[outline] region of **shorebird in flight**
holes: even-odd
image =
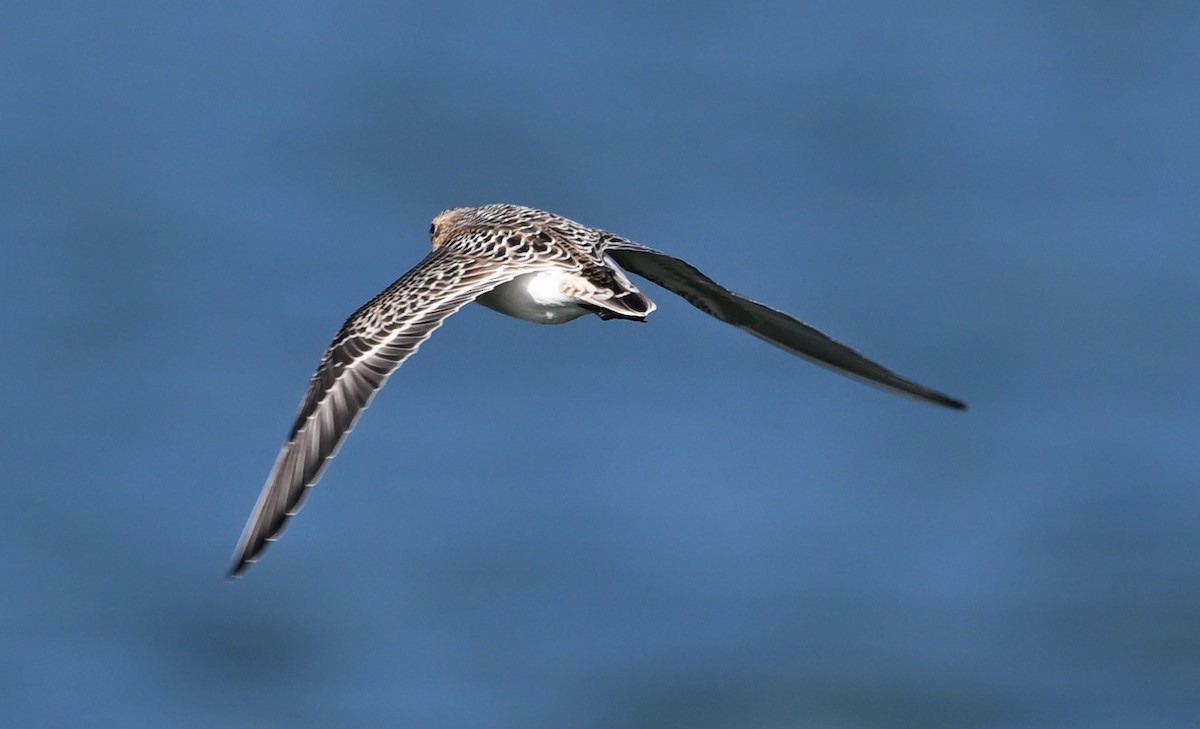
[[[439,214],[431,224],[432,253],[350,316],[322,356],[287,439],[271,471],[236,548],[230,576],[239,575],[277,537],[361,413],[389,376],[452,314],[473,300],[509,316],[544,324],[561,324],[591,313],[605,319],[644,321],[656,305],[629,280],[623,268],[676,293],[700,310],[798,356],[856,378],[949,408],[964,409],[964,403],[899,375],[785,313],[730,292],[686,262],[611,233],[541,210],[506,204],[451,209]]]

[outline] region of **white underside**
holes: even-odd
[[[575,298],[562,294],[562,274],[550,270],[522,275],[479,297],[478,302],[496,311],[517,318],[544,324],[558,324],[567,322],[590,313],[588,309],[583,308]]]

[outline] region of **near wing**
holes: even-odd
[[[230,577],[240,574],[282,530],[286,520],[296,512],[308,488],[314,484],[359,415],[388,378],[446,318],[482,294],[515,277],[516,273],[492,262],[477,261],[442,246],[348,318],[319,363],[290,434],[273,467],[236,548]]]
[[[624,268],[674,292],[702,311],[752,334],[785,350],[821,365],[880,386],[952,408],[965,409],[965,403],[899,375],[787,314],[736,294],[722,287],[693,266],[682,260],[612,235],[605,237],[605,252]]]

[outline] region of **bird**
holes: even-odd
[[[548,325],[562,324],[592,313],[601,318],[645,322],[656,306],[628,277],[626,270],[678,295],[703,312],[800,357],[865,382],[959,411],[967,406],[962,401],[901,376],[786,313],[731,292],[687,262],[602,229],[590,227],[553,213],[512,203],[448,209],[435,216],[430,227],[432,249],[422,261],[357,310],[345,322],[320,359],[293,424],[237,544],[229,577],[239,576],[282,531],[375,394],[389,378],[448,317],[473,301],[512,317]]]

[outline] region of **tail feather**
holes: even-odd
[[[605,320],[616,318],[645,321],[647,316],[655,310],[656,305],[645,295],[618,269],[607,266],[596,266],[585,270],[582,274],[592,290],[583,305]]]

